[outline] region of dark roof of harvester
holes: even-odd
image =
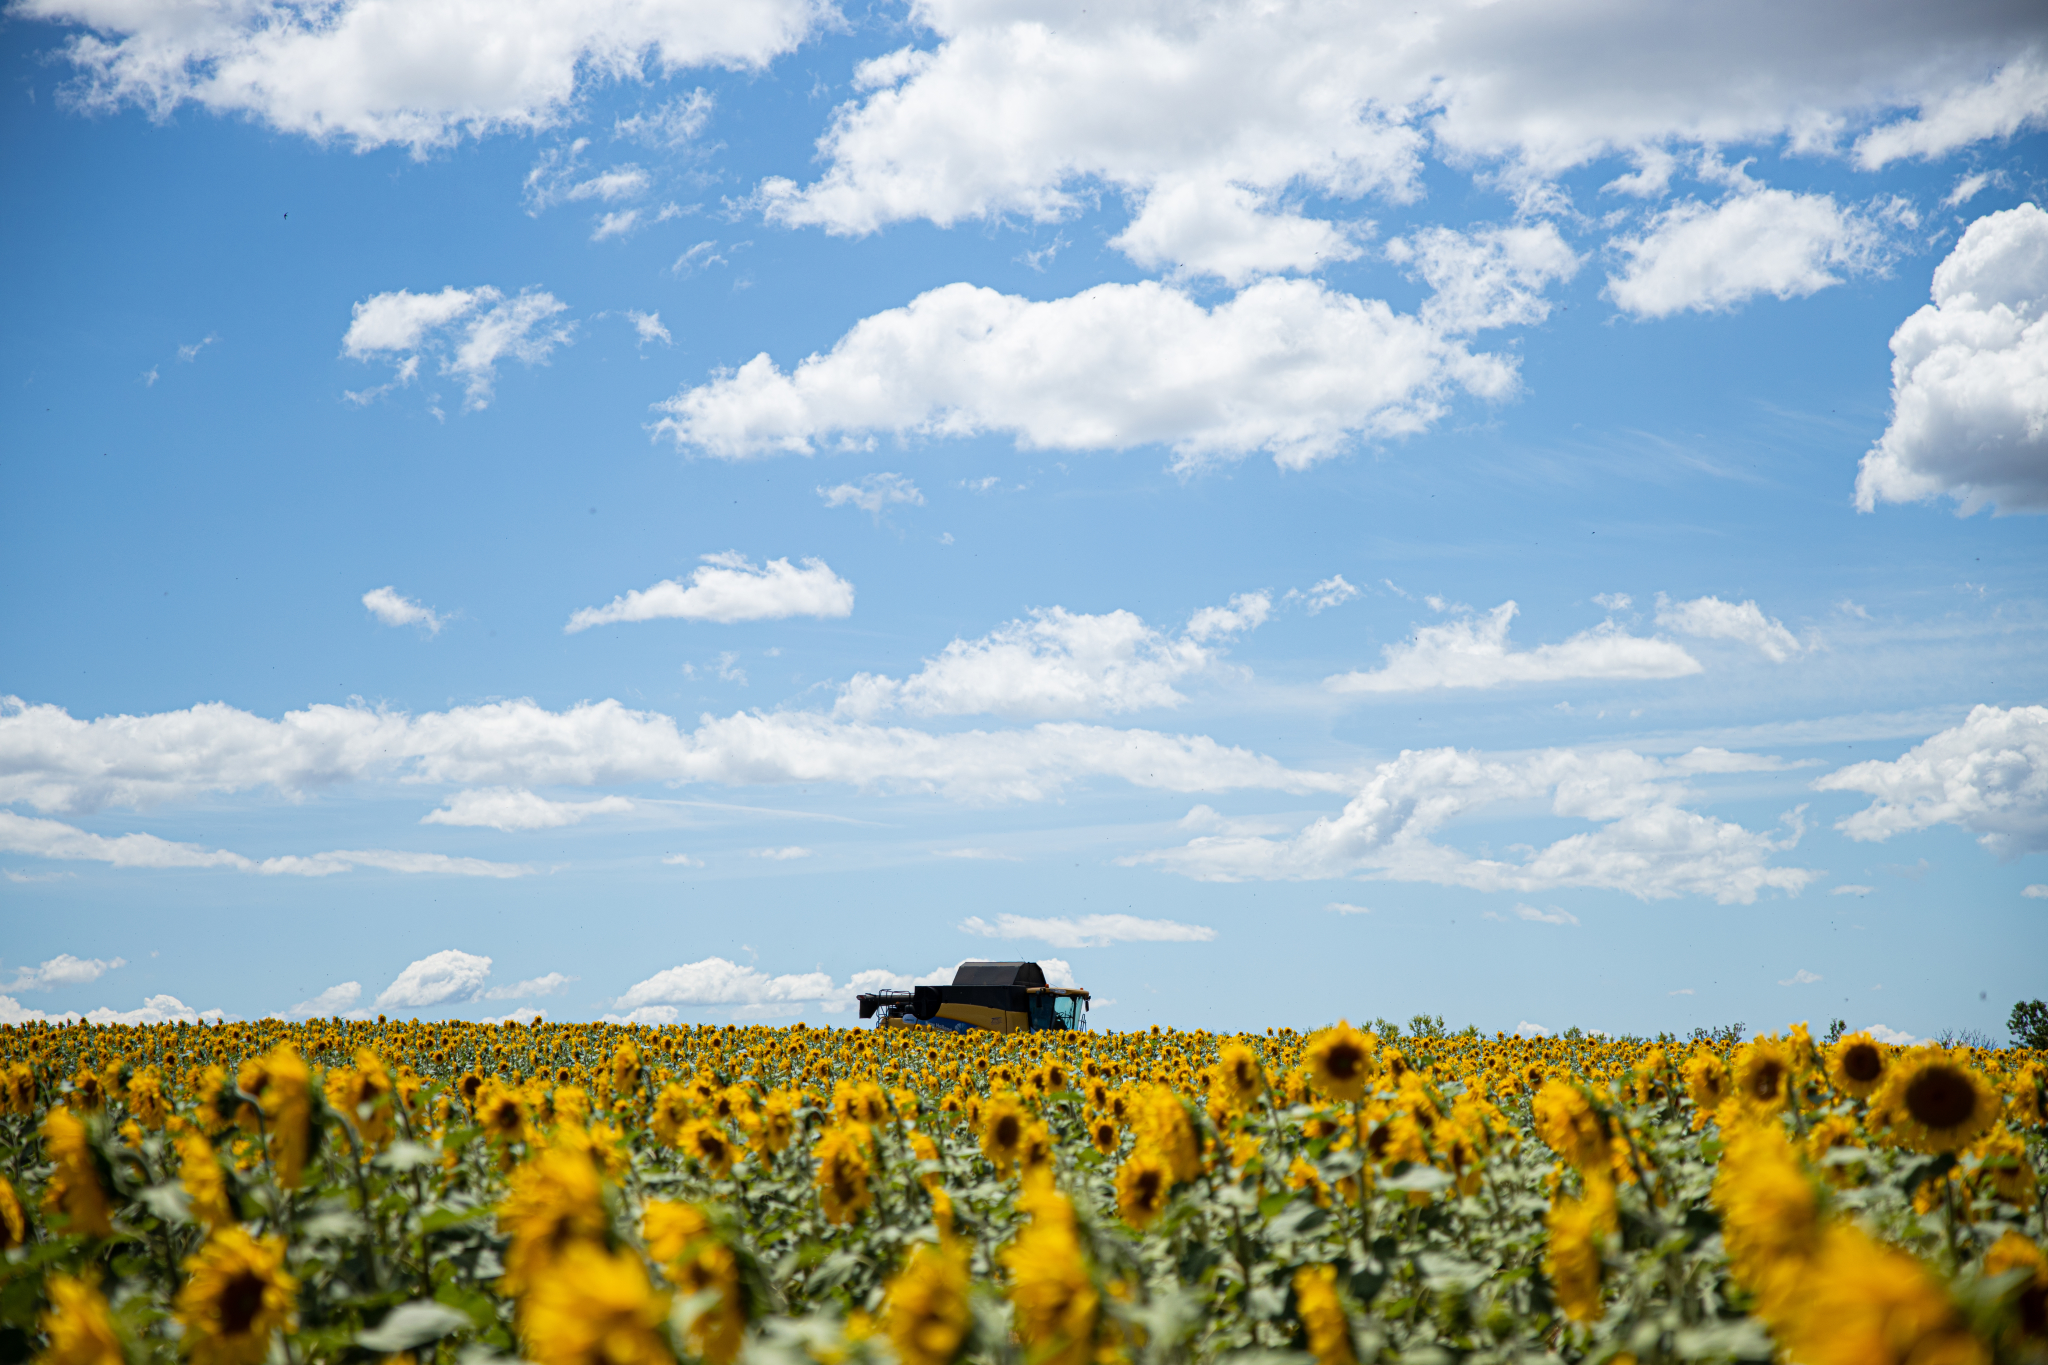
[[[1043,972],[1036,962],[1003,962],[969,961],[958,966],[953,986],[1047,986]]]

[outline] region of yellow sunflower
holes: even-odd
[[[2021,1281],[2014,1295],[2015,1321],[2010,1329],[2013,1335],[2033,1343],[2048,1343],[2048,1259],[2039,1247],[2015,1230],[2008,1229],[1984,1256],[1983,1266],[1985,1277],[1994,1278],[2016,1271],[2028,1271],[2029,1278]]]
[[[827,1220],[835,1225],[851,1223],[872,1204],[872,1193],[868,1185],[870,1171],[864,1140],[865,1132],[850,1125],[830,1129],[818,1143],[815,1152],[817,1167],[815,1182]]]
[[[193,1217],[209,1228],[219,1228],[238,1221],[228,1192],[226,1178],[213,1147],[201,1132],[189,1130],[179,1135],[177,1145],[180,1157],[180,1182],[188,1198]]]
[[[1165,1209],[1169,1191],[1174,1183],[1171,1168],[1154,1152],[1141,1147],[1119,1167],[1116,1178],[1118,1209],[1127,1224],[1141,1231],[1150,1226]]]
[[[680,1135],[693,1116],[693,1103],[690,1090],[681,1084],[668,1083],[657,1095],[652,1112],[651,1127],[657,1141],[672,1147],[680,1145]]]
[[[1363,1096],[1377,1067],[1370,1038],[1341,1020],[1338,1024],[1317,1034],[1310,1042],[1304,1054],[1304,1062],[1316,1086],[1333,1099],[1342,1102],[1356,1101]]]
[[[1694,1128],[1702,1127],[1728,1096],[1731,1084],[1728,1069],[1718,1054],[1703,1050],[1687,1059],[1682,1068],[1689,1096],[1696,1110]]]
[[[1774,1114],[1784,1107],[1789,1097],[1795,1072],[1793,1054],[1779,1039],[1761,1037],[1738,1051],[1734,1068],[1734,1090],[1746,1107],[1759,1114]]]
[[[1257,1101],[1267,1088],[1267,1077],[1257,1052],[1246,1043],[1235,1041],[1224,1045],[1220,1050],[1217,1071],[1223,1093],[1232,1108],[1240,1111]]]
[[[274,1332],[295,1330],[296,1279],[284,1269],[285,1243],[278,1236],[257,1240],[239,1226],[217,1230],[183,1266],[189,1278],[177,1297],[174,1315],[184,1328],[185,1350],[195,1365],[257,1365],[267,1357]]]
[[[1560,1308],[1568,1318],[1578,1322],[1594,1322],[1604,1313],[1600,1240],[1605,1220],[1595,1192],[1607,1188],[1602,1184],[1591,1188],[1588,1199],[1559,1198],[1545,1219],[1549,1234],[1543,1267]]]
[[[1939,1281],[1916,1258],[1877,1243],[1851,1223],[1840,1223],[1828,1229],[1813,1269],[1805,1276],[1780,1338],[1790,1358],[1812,1365],[1988,1365],[1990,1355],[1976,1339]]]
[[[713,1365],[729,1365],[739,1354],[747,1317],[737,1258],[701,1209],[689,1204],[654,1199],[648,1203],[643,1219],[643,1234],[649,1255],[662,1266],[664,1275],[688,1296],[715,1293],[715,1301],[693,1320],[686,1332],[693,1353]]]
[[[1010,1293],[1016,1329],[1032,1365],[1086,1365],[1093,1359],[1100,1300],[1076,1235],[1071,1226],[1056,1219],[1037,1218],[1001,1254],[1011,1277]]]
[[[498,1209],[499,1226],[512,1240],[505,1257],[506,1273],[500,1285],[505,1293],[519,1295],[546,1277],[566,1250],[577,1243],[601,1241],[608,1225],[598,1170],[587,1152],[556,1145],[514,1171],[506,1199]]]
[[[730,1175],[738,1153],[737,1148],[720,1125],[708,1120],[696,1120],[686,1125],[678,1136],[677,1145],[685,1154],[698,1162],[714,1177],[722,1179]]]
[[[0,1176],[0,1253],[26,1243],[28,1225],[25,1210],[13,1185],[4,1176]]]
[[[884,1327],[903,1365],[950,1365],[960,1354],[973,1324],[968,1295],[970,1281],[964,1246],[949,1245],[942,1248],[923,1243],[913,1251],[903,1271],[890,1282],[885,1292]]]
[[[39,1323],[50,1344],[37,1358],[37,1365],[124,1365],[124,1352],[108,1304],[92,1280],[55,1273],[44,1284],[51,1306]]]
[[[1868,1099],[1882,1085],[1891,1050],[1866,1032],[1858,1032],[1839,1039],[1827,1053],[1827,1071],[1830,1082],[1842,1093],[1858,1099]]]
[[[67,1108],[52,1108],[41,1127],[46,1154],[56,1167],[45,1187],[43,1203],[45,1216],[62,1216],[67,1232],[103,1237],[112,1236],[108,1198],[100,1177],[86,1124]]]
[[[991,1096],[982,1111],[982,1150],[999,1172],[1006,1173],[1013,1168],[1022,1155],[1029,1117],[1021,1104],[1014,1095],[998,1093]]]
[[[666,1365],[674,1359],[659,1328],[668,1314],[668,1294],[655,1292],[638,1257],[627,1251],[609,1252],[591,1243],[572,1246],[548,1275],[533,1286],[523,1302],[520,1328],[528,1358],[540,1365]]]
[[[1336,1287],[1336,1268],[1329,1265],[1300,1267],[1293,1277],[1297,1311],[1302,1323],[1308,1346],[1318,1365],[1353,1365],[1356,1360],[1349,1320]]]
[[[1103,1156],[1113,1156],[1119,1147],[1121,1138],[1120,1130],[1114,1120],[1105,1116],[1096,1118],[1090,1121],[1089,1130],[1089,1140]]]
[[[1971,1144],[1996,1122],[2002,1109],[2001,1098],[1976,1069],[1957,1060],[1947,1049],[1923,1044],[1894,1059],[1875,1106],[1879,1120],[1887,1124],[1902,1145],[1928,1153],[1953,1152]]]

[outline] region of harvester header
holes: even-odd
[[[861,1019],[876,1018],[875,1027],[935,1027],[951,1031],[983,1029],[1003,1033],[1039,1031],[1085,1031],[1091,994],[1085,989],[1050,986],[1038,963],[970,961],[960,965],[950,986],[920,985],[909,991],[883,990],[858,995]]]

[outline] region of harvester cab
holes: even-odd
[[[875,1018],[875,1027],[934,1027],[951,1031],[989,1030],[1001,1033],[1086,1030],[1090,995],[1085,989],[1050,986],[1037,962],[999,962],[969,961],[958,968],[951,986],[917,986],[911,991],[883,990],[858,995],[861,1019]]]

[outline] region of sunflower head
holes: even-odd
[[[1170,1167],[1154,1153],[1140,1148],[1117,1170],[1116,1183],[1119,1213],[1130,1226],[1141,1231],[1149,1227],[1164,1210],[1173,1181]]]
[[[196,1365],[256,1365],[268,1356],[273,1333],[296,1328],[293,1306],[298,1282],[284,1269],[285,1245],[281,1238],[255,1239],[239,1226],[219,1229],[185,1265],[188,1278],[177,1298],[175,1316],[184,1327],[188,1353]]]
[[[125,1352],[108,1303],[99,1290],[95,1279],[53,1274],[44,1285],[52,1308],[39,1322],[49,1341],[48,1349],[37,1359],[47,1365],[124,1365]]]
[[[1789,1097],[1795,1073],[1792,1051],[1777,1039],[1762,1037],[1738,1051],[1734,1071],[1735,1092],[1745,1106],[1760,1114],[1776,1113],[1784,1107]]]
[[[817,1170],[815,1180],[823,1209],[829,1222],[838,1225],[851,1223],[873,1203],[869,1185],[869,1166],[864,1142],[849,1125],[832,1128],[819,1142],[816,1149]]]
[[[1921,1046],[1897,1058],[1889,1068],[1884,1088],[1874,1108],[1903,1145],[1928,1153],[1953,1152],[1971,1144],[1997,1121],[2002,1107],[2000,1097],[1978,1071],[1939,1046]]]
[[[1301,1319],[1308,1346],[1318,1365],[1353,1365],[1356,1359],[1348,1317],[1337,1288],[1337,1275],[1335,1266],[1319,1265],[1299,1268],[1293,1279],[1297,1312]]]
[[[1844,1036],[1833,1045],[1827,1056],[1827,1072],[1830,1081],[1839,1092],[1859,1099],[1867,1099],[1881,1087],[1891,1050],[1865,1031]]]
[[[884,1327],[904,1365],[951,1365],[967,1340],[973,1321],[969,1300],[970,1279],[964,1247],[936,1247],[926,1244],[916,1247],[904,1269],[885,1289]]]
[[[1258,1054],[1249,1046],[1241,1042],[1231,1042],[1220,1049],[1218,1071],[1222,1088],[1233,1106],[1242,1108],[1254,1102],[1267,1088],[1267,1078]]]
[[[1342,1102],[1355,1101],[1363,1096],[1377,1069],[1371,1037],[1353,1028],[1344,1020],[1315,1036],[1305,1050],[1304,1059],[1315,1085],[1332,1099]]]
[[[1120,1142],[1120,1131],[1114,1120],[1107,1117],[1099,1117],[1091,1121],[1089,1132],[1092,1145],[1104,1156],[1113,1156]]]
[[[1021,1155],[1026,1134],[1027,1118],[1022,1106],[1014,1096],[999,1094],[990,1098],[982,1112],[982,1145],[984,1153],[999,1171],[1007,1172],[1015,1165]]]

